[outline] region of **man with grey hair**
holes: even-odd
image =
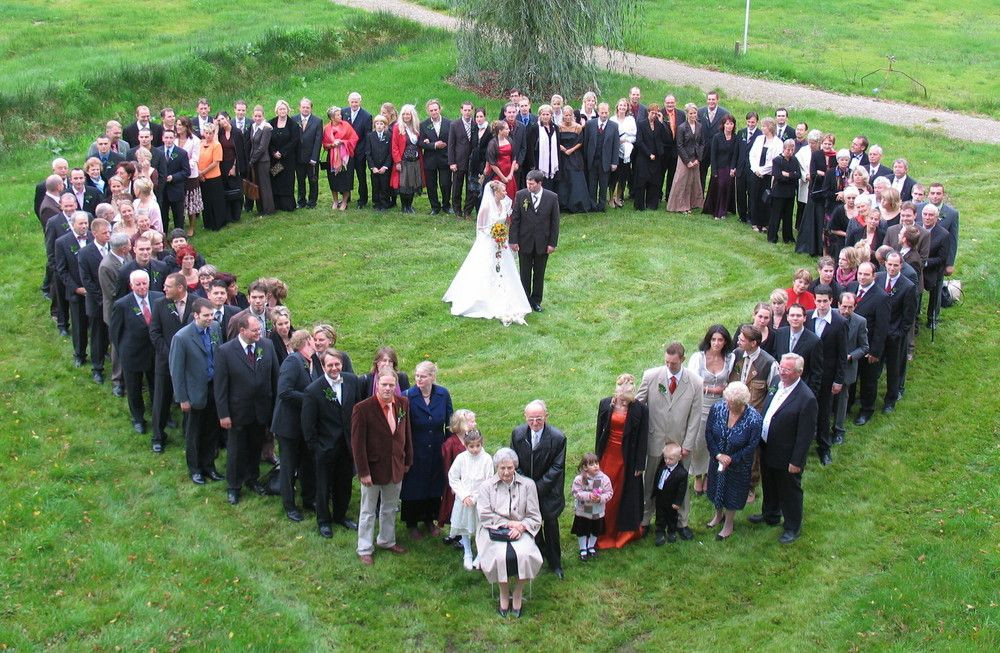
[[[587,177],[588,189],[594,210],[604,212],[606,208],[609,178],[611,173],[617,170],[620,153],[618,124],[609,119],[610,110],[608,103],[600,103],[597,108],[598,116],[588,121],[583,131],[584,159],[588,172]]]
[[[368,203],[367,157],[368,153],[366,149],[367,135],[373,131],[373,116],[361,106],[362,100],[361,94],[357,92],[351,92],[348,97],[349,110],[345,109],[342,113],[343,119],[350,123],[352,127],[359,137],[359,141],[355,151],[355,166],[354,173],[357,177],[358,187],[358,194],[357,209],[364,209]]]
[[[322,120],[312,113],[312,101],[304,96],[299,102],[299,114],[293,118],[300,125],[301,133],[296,164],[297,208],[315,208],[318,197],[318,168],[323,137],[323,127]],[[359,141],[364,137],[359,134]]]
[[[879,144],[873,144],[868,151],[868,163],[863,167],[869,175],[869,181],[874,185],[876,178],[885,178],[889,181],[893,176],[893,172],[890,168],[880,163],[884,152]]]
[[[815,434],[818,408],[816,398],[806,383],[800,382],[805,360],[797,354],[787,353],[781,357],[778,370],[781,381],[764,402],[761,452],[763,496],[762,513],[750,516],[749,522],[777,525],[784,519],[784,531],[779,538],[779,543],[788,544],[798,539],[801,528],[803,499],[801,479],[809,448]]]
[[[90,226],[93,240],[79,252],[78,257],[81,281],[86,290],[85,301],[85,313],[89,324],[92,377],[95,383],[104,384],[104,365],[108,344],[107,325],[103,318],[102,308],[103,304],[102,292],[99,279],[99,268],[104,258],[110,251],[109,242],[111,231],[110,221],[103,217],[95,217]],[[99,216],[113,215],[115,210],[108,204],[98,204],[94,212]]]
[[[87,212],[79,210],[73,213],[70,231],[57,239],[54,245],[55,255],[55,270],[63,289],[65,301],[69,311],[75,366],[80,368],[85,363],[88,340],[88,321],[86,315],[85,297],[87,293],[82,281],[79,264],[79,253],[93,240],[89,232],[89,216]]]
[[[112,387],[112,393],[117,397],[124,397],[124,378],[117,346],[110,336],[110,326],[113,307],[117,294],[118,273],[123,266],[132,260],[129,252],[131,243],[130,237],[125,232],[114,232],[108,242],[109,251],[103,258],[98,269],[98,280],[101,290],[102,319],[109,329],[108,340],[111,347]]]
[[[74,214],[77,210],[76,196],[69,192],[64,192],[59,199],[60,211],[47,220],[44,231],[44,238],[46,255],[47,277],[50,281],[50,312],[57,325],[61,336],[69,336],[68,330],[69,326],[68,307],[65,296],[65,288],[56,272],[55,262],[55,243],[62,236],[70,232],[72,228]]]
[[[36,216],[41,220],[44,228],[44,220],[41,214],[41,206],[47,194],[52,195],[55,201],[53,206],[49,207],[54,211],[58,208],[58,198],[62,191],[69,186],[69,167],[66,158],[57,157],[52,162],[52,173],[36,185],[34,201],[34,209]],[[62,183],[62,188],[57,189],[53,188],[49,189],[48,183],[52,176],[57,177]]]
[[[111,340],[117,348],[121,360],[126,392],[133,428],[139,434],[146,433],[145,408],[142,394],[144,377],[151,397],[154,391],[154,350],[149,331],[149,326],[152,320],[152,303],[163,297],[163,293],[149,290],[150,282],[149,274],[144,270],[133,270],[129,277],[130,292],[113,303],[109,329]]]
[[[900,194],[901,202],[912,201],[912,189],[916,182],[913,178],[908,175],[908,161],[904,158],[897,158],[893,164],[893,175],[890,181],[891,187],[896,189]]]
[[[516,453],[518,460],[517,472],[535,482],[543,525],[536,537],[536,543],[554,574],[561,579],[565,576],[561,566],[561,553],[559,535],[558,519],[565,506],[564,488],[566,445],[566,438],[563,432],[547,423],[548,411],[544,400],[536,399],[526,405],[524,411],[525,423],[513,428],[511,435],[510,447]]]

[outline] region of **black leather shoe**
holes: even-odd
[[[444,212],[446,214],[451,215],[455,215],[455,210],[449,207],[450,208],[445,209]]]
[[[832,455],[828,452],[823,452],[819,454],[820,461],[822,465],[827,466],[832,464]]]
[[[366,202],[363,202],[359,200],[356,205],[356,208],[360,210],[365,208],[367,204]]]
[[[349,518],[344,518],[346,519],[336,521],[336,523],[342,526],[347,529],[357,531],[358,529],[358,524]]]
[[[430,215],[439,215],[441,212],[441,210],[439,209],[433,209],[430,211]]]
[[[225,478],[214,469],[211,470],[210,469],[206,475],[210,480],[215,481],[221,481]]]
[[[668,532],[667,535],[667,541],[671,543],[675,543],[677,540],[677,533],[675,532]]]
[[[133,429],[138,433],[143,435],[146,431],[146,426],[144,422],[135,421],[137,422],[133,422]]]
[[[261,496],[266,495],[266,489],[263,485],[258,482],[251,483],[251,489],[256,493]]]
[[[562,568],[561,567],[557,567],[552,570],[554,574],[558,579],[563,580],[564,578],[564,573]]]
[[[844,442],[844,433],[840,432],[835,432],[833,436],[832,443],[836,445],[843,444]]]
[[[889,414],[893,412],[894,412],[894,403],[888,403],[883,406],[882,411],[883,414]]]
[[[863,414],[860,414],[854,421],[853,423],[858,426],[863,426],[871,420],[871,416]]]
[[[99,372],[94,372],[92,376],[93,381],[97,384],[102,384],[106,381],[103,373]]]
[[[318,530],[320,535],[325,538],[332,538],[332,526],[324,524],[319,526]]]
[[[78,368],[83,366],[85,361],[84,360],[84,359],[80,357],[74,356],[73,360],[74,362],[74,367]]]
[[[659,547],[664,545],[666,542],[666,534],[662,532],[657,532],[655,539],[655,546]]]
[[[681,528],[679,533],[681,539],[687,541],[693,539],[693,531],[688,527],[686,526]]]
[[[512,609],[511,608],[510,613],[514,618],[519,619],[523,616],[522,615],[523,606],[522,609]]]
[[[543,312],[543,310],[544,310],[540,304],[533,304],[532,307],[533,311],[538,312]]]
[[[748,522],[755,524],[765,524],[769,526],[774,526],[778,525],[779,521],[770,521],[765,518],[762,514],[759,513],[748,516]]]
[[[70,335],[67,329],[60,326],[59,331],[59,335],[62,337],[69,337]]]
[[[788,544],[793,542],[798,539],[799,535],[797,532],[786,530],[782,534],[778,539],[779,543],[784,544]]]
[[[230,505],[235,505],[239,503],[240,499],[240,494],[238,490],[227,490],[227,500]]]
[[[114,385],[112,389],[112,394],[116,397],[120,397],[118,398],[124,397],[125,393],[121,385]]]
[[[294,510],[286,511],[286,515],[290,521],[295,522],[301,522],[304,518],[302,514],[299,510],[295,509]]]
[[[162,443],[156,442],[158,443],[153,443],[151,448],[153,452],[158,454],[162,454],[164,450],[164,447]]]
[[[206,483],[205,479],[201,473],[195,473],[190,476],[193,483],[197,485],[205,485]]]

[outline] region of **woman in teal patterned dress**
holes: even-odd
[[[735,511],[744,509],[750,487],[750,476],[755,451],[760,442],[763,419],[760,413],[749,404],[750,392],[746,385],[738,381],[728,385],[723,393],[723,400],[718,402],[712,407],[706,423],[706,441],[710,459],[708,474],[708,497],[716,508],[715,516],[706,526],[713,528],[724,522],[723,528],[716,536],[716,540],[724,540],[732,534]]]

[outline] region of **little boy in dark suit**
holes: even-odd
[[[688,471],[680,464],[681,454],[681,447],[674,443],[668,443],[663,450],[663,458],[654,474],[655,484],[652,492],[655,502],[655,546],[661,546],[668,541],[672,543],[677,540],[678,511],[684,499],[688,483]]]
[[[367,154],[367,166],[371,174],[373,201],[373,206],[375,210],[380,212],[388,209],[390,204],[390,177],[392,164],[390,145],[391,135],[387,130],[387,122],[384,116],[379,115],[374,118],[374,131],[368,134],[365,146],[365,150]]]

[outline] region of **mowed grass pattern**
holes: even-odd
[[[405,557],[378,555],[373,569],[356,562],[354,535],[337,527],[331,542],[317,536],[314,522],[288,523],[277,499],[249,497],[234,510],[218,484],[198,488],[187,481],[177,432],[164,456],[150,454],[147,439],[129,431],[125,405],[72,366],[69,343],[57,337],[37,292],[43,251],[29,199],[51,156],[39,147],[16,149],[0,178],[3,262],[0,325],[7,337],[0,339],[0,481],[4,563],[0,567],[0,644],[20,649],[427,650],[546,646],[554,650],[661,649],[673,643],[695,651],[752,646],[773,649],[996,649],[997,473],[995,400],[997,267],[991,257],[998,234],[996,148],[943,141],[932,136],[812,113],[808,120],[847,138],[859,130],[909,156],[920,179],[943,178],[964,217],[959,273],[968,294],[962,306],[947,311],[934,343],[922,332],[905,399],[892,417],[849,432],[830,469],[808,461],[804,537],[792,547],[778,547],[775,531],[739,523],[733,540],[717,544],[702,526],[712,511],[704,499],[694,500],[695,541],[657,549],[646,540],[584,566],[575,562],[569,510],[563,516],[566,582],[542,574],[521,622],[499,622],[483,576],[462,571],[460,556],[432,539],[414,543],[400,530]],[[426,356],[437,362],[456,405],[476,410],[489,452],[506,443],[528,399],[549,400],[552,422],[568,434],[567,477],[593,444],[596,402],[611,391],[616,374],[661,364],[663,342],[678,338],[692,349],[712,321],[734,326],[775,286],[786,286],[794,268],[812,261],[766,243],[735,222],[622,210],[606,214],[565,216],[547,277],[545,314],[529,316],[526,328],[452,317],[440,298],[468,250],[474,227],[451,217],[328,211],[325,190],[318,210],[264,218],[250,217],[218,234],[199,233],[194,242],[214,264],[239,273],[242,283],[270,273],[289,281],[294,325],[333,320],[342,332],[340,344],[363,369],[377,345],[394,344],[407,371]],[[260,79],[245,95],[252,101],[309,94],[319,106],[342,102],[350,90],[361,90],[369,107],[387,97],[399,105],[438,96],[450,115],[466,95],[443,81],[451,73],[448,41],[400,42],[392,56],[371,65],[298,71],[295,78]],[[632,80],[607,78],[608,97],[627,89]],[[681,102],[698,96],[693,89],[673,89]],[[73,146],[82,151],[93,136],[82,133]],[[643,84],[644,92],[662,96],[668,89]],[[89,128],[95,133],[106,116],[94,116]],[[235,98],[212,98],[221,107]]]

